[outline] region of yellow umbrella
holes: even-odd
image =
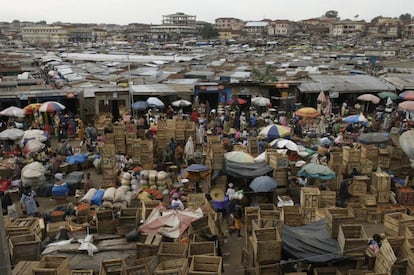
[[[320,116],[320,114],[315,108],[309,107],[304,107],[299,109],[294,113],[298,116],[306,118],[315,118],[319,116]]]

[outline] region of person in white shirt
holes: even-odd
[[[173,197],[173,199],[171,203],[171,208],[175,210],[184,210],[184,206],[182,202],[179,198],[179,195],[178,194],[174,194]]]
[[[228,186],[228,188],[226,192],[226,196],[228,197],[229,201],[232,200],[233,197],[236,191],[235,190],[233,187],[234,186],[233,183],[229,183]]]
[[[304,176],[302,176],[298,178],[297,181],[299,186],[304,187],[307,185],[308,181],[308,179]]]

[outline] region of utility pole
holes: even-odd
[[[128,89],[130,105],[131,113],[131,115],[133,111],[132,106],[134,102],[133,98],[133,94],[132,87],[131,87],[133,83],[132,84],[130,69],[130,62],[129,53],[127,53],[128,69]]]
[[[2,249],[0,249],[0,274],[8,275],[12,275],[12,274],[9,249],[8,243],[6,237],[6,232],[3,217],[3,213],[4,212],[0,211],[0,247],[2,247]],[[0,206],[1,204],[1,198],[0,200]]]

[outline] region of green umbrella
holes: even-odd
[[[380,98],[391,98],[389,99],[394,100],[398,98],[399,96],[396,94],[392,92],[381,92],[377,94]]]

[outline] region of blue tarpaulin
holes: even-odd
[[[82,154],[77,154],[69,156],[67,156],[65,162],[69,164],[80,164],[85,162],[88,161],[88,154],[84,154],[80,153]]]

